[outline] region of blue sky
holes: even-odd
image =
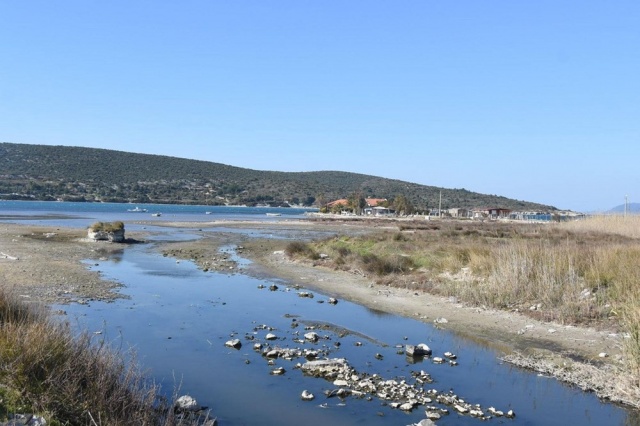
[[[204,1],[0,1],[0,142],[96,147],[198,159],[254,169],[286,171],[339,170],[369,174],[447,188],[460,188],[582,211],[602,210],[640,198],[640,1],[545,0],[445,1]]]

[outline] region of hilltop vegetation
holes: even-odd
[[[310,206],[322,206],[327,202],[357,194],[368,197],[393,199],[404,195],[420,212],[437,206],[442,192],[442,208],[467,208],[493,206],[518,210],[554,210],[554,207],[492,195],[481,194],[462,189],[447,189],[373,176],[339,171],[293,172],[259,171],[210,162],[156,155],[141,154],[93,148],[0,143],[0,199],[54,200],[183,204],[243,204],[247,205],[266,204],[275,206],[292,204]]]

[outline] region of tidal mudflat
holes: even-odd
[[[550,378],[513,367],[500,361],[501,351],[474,342],[434,325],[352,303],[339,296],[333,304],[332,295],[296,285],[286,280],[251,277],[234,269],[223,271],[205,271],[192,262],[163,256],[150,245],[140,245],[91,264],[90,270],[98,271],[103,278],[122,283],[122,293],[128,297],[111,303],[99,302],[61,306],[68,320],[97,333],[98,338],[135,349],[140,363],[171,393],[176,386],[210,408],[221,424],[250,424],[259,419],[262,424],[361,424],[413,424],[435,413],[440,417],[435,424],[478,424],[484,417],[497,424],[561,424],[569,422],[585,424],[631,424],[635,414]],[[314,372],[305,366],[312,360],[341,359],[349,367],[327,374]],[[432,351],[431,356],[407,357],[407,345],[427,344]],[[224,246],[226,253],[241,258],[231,246]],[[228,344],[237,338],[239,346]],[[516,417],[498,416],[510,412]],[[308,333],[315,333],[316,338],[307,338]]]
[[[345,231],[365,232],[343,224],[219,222],[213,223],[164,224],[159,222],[126,224],[136,244],[87,243],[83,229],[39,222],[1,225],[2,251],[13,258],[0,259],[4,281],[17,288],[26,300],[70,301],[54,308],[67,311],[62,319],[100,334],[94,335],[124,349],[133,348],[141,365],[172,395],[176,386],[213,410],[221,424],[248,424],[260,419],[266,424],[320,423],[353,424],[363,423],[412,424],[426,418],[428,407],[442,415],[436,424],[476,424],[481,421],[468,413],[458,413],[455,405],[470,403],[499,424],[560,424],[568,421],[586,424],[636,424],[637,412],[599,401],[595,396],[549,378],[502,363],[499,359],[513,347],[522,348],[553,337],[593,352],[616,345],[616,338],[591,330],[567,327],[549,335],[549,325],[501,313],[479,311],[423,295],[377,287],[365,279],[290,262],[278,249],[284,241]],[[408,384],[416,399],[430,397],[405,412],[395,399],[380,398],[382,392],[359,389],[352,382],[357,375],[357,382],[379,381]],[[318,378],[302,369],[312,353],[319,359],[345,359],[351,378]],[[406,345],[427,344],[433,352],[431,357],[406,358]],[[489,408],[506,413],[513,409],[516,418],[496,417]],[[287,349],[277,358],[267,357],[266,350]],[[243,345],[237,350],[224,344],[238,338]],[[303,337],[309,331],[319,334],[316,343]],[[456,355],[456,366],[448,362],[445,351]],[[218,259],[213,269],[202,266],[214,257]],[[303,391],[314,395],[313,400],[302,400]],[[178,252],[163,257],[170,250],[183,250],[181,258]],[[260,259],[260,264],[250,262],[247,258]],[[204,252],[206,259],[192,257]],[[300,297],[301,291],[315,297]],[[434,324],[439,317],[448,321]],[[332,296],[338,303],[328,303]]]

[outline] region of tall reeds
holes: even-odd
[[[524,310],[544,319],[568,323],[614,326],[625,335],[625,351],[628,368],[640,383],[640,216],[602,216],[573,222],[539,225],[530,224],[442,222],[435,228],[421,224],[404,224],[401,234],[389,232],[350,238],[340,237],[314,243],[308,251],[328,253],[334,264],[342,269],[363,267],[363,259],[374,259],[377,265],[397,263],[399,257],[403,259],[403,268],[376,268],[372,270],[384,284],[404,286],[410,281],[413,288],[456,297],[469,304],[491,307]]]
[[[94,336],[84,333],[75,336],[68,325],[52,320],[46,311],[28,306],[6,291],[0,291],[0,418],[5,420],[10,413],[32,413],[44,416],[50,424],[79,425],[172,425],[170,406],[159,397],[158,387],[146,380],[137,368],[124,359],[124,355],[111,349],[103,342],[94,342]]]

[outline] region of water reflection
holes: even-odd
[[[131,246],[112,260],[100,263],[99,269],[107,279],[114,279],[127,285],[122,291],[131,298],[110,304],[93,302],[90,306],[66,306],[69,316],[90,330],[105,329],[107,336],[121,336],[123,347],[134,346],[142,363],[170,394],[177,379],[184,390],[212,409],[222,424],[253,424],[258,421],[264,425],[335,424],[411,424],[424,419],[424,407],[405,414],[372,395],[370,401],[351,397],[343,400],[323,397],[323,392],[336,387],[330,382],[304,375],[294,366],[305,359],[273,359],[272,364],[252,347],[257,342],[291,348],[300,347],[317,349],[327,356],[346,358],[356,371],[389,379],[411,380],[413,371],[426,370],[435,381],[429,387],[445,393],[451,389],[467,401],[504,410],[513,409],[518,413],[515,420],[493,419],[494,424],[544,425],[563,424],[635,424],[638,416],[613,405],[602,404],[594,396],[546,378],[499,363],[495,351],[422,323],[343,301],[335,305],[324,303],[329,297],[315,291],[314,299],[299,297],[296,291],[278,281],[278,291],[268,291],[269,282],[235,274],[205,273],[189,262],[181,262],[150,252],[149,246]],[[458,354],[458,367],[434,364],[432,358],[408,359],[401,349],[405,343],[427,343],[439,357],[447,350]],[[480,420],[452,414],[438,421],[438,425],[478,425]],[[312,327],[321,337],[317,343],[298,342],[307,327]],[[238,350],[225,347],[224,343],[232,337],[241,339],[242,347]],[[300,394],[305,389],[320,397],[312,402],[301,401]],[[269,371],[282,366],[287,372],[281,376],[272,376]],[[276,334],[276,341],[266,341],[267,331]],[[293,318],[300,324],[292,327]]]

